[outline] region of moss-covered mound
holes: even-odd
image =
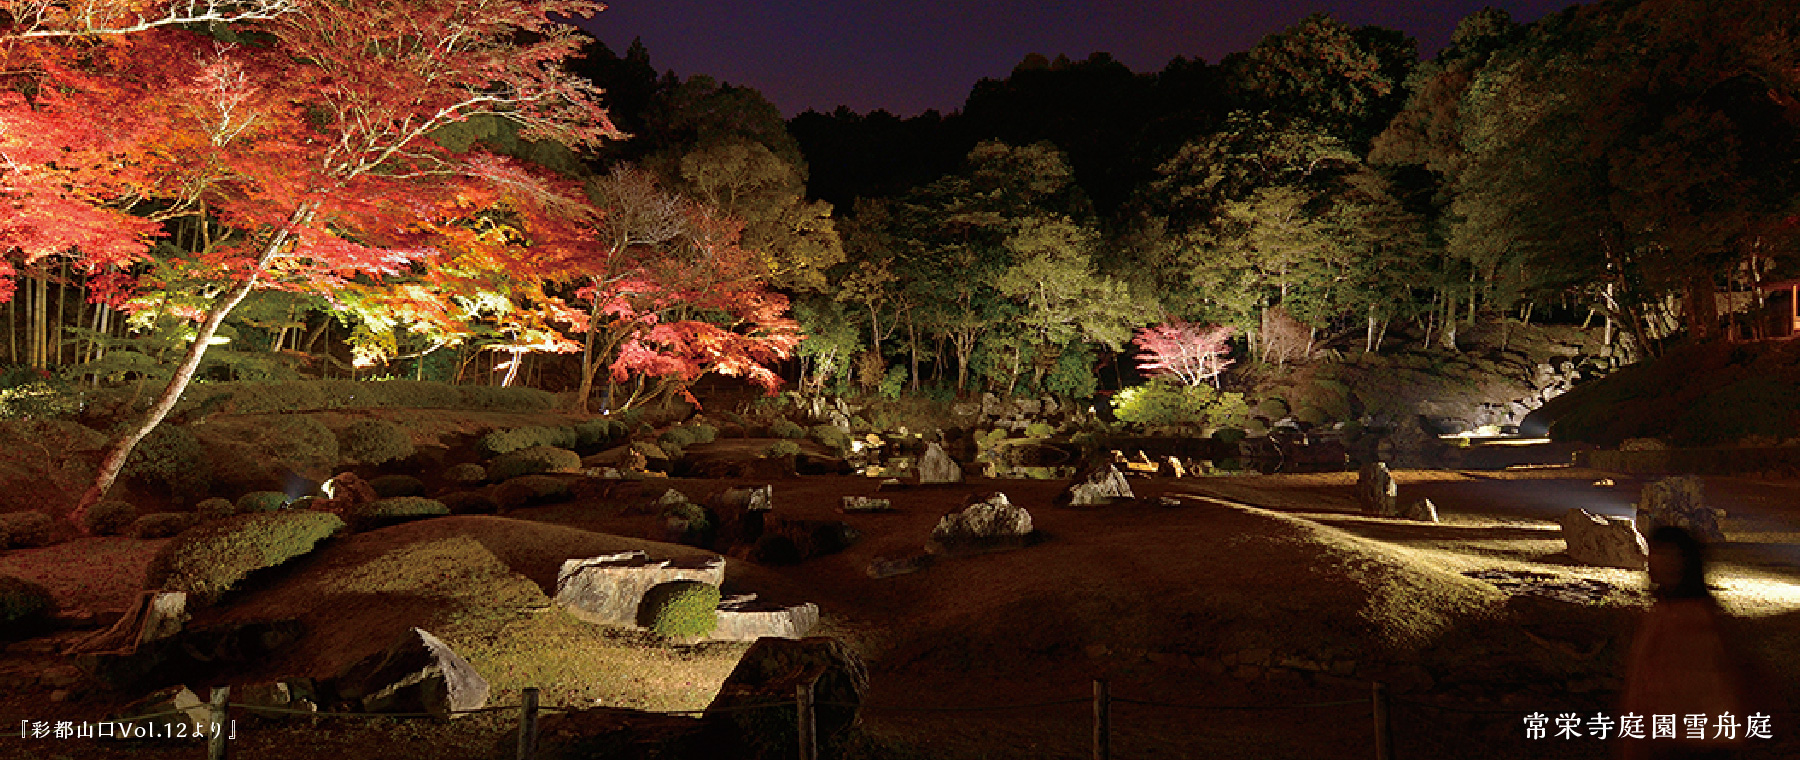
[[[152,560],[146,572],[145,588],[187,592],[190,597],[204,603],[215,601],[235,584],[255,571],[276,566],[309,552],[321,541],[345,527],[343,520],[331,513],[283,511],[270,513],[239,515],[208,524],[182,535],[163,547]]]
[[[359,420],[338,433],[340,455],[349,460],[364,464],[378,464],[411,456],[415,450],[413,442],[403,429],[388,420]]]
[[[1679,347],[1654,360],[1626,367],[1602,378],[1581,384],[1534,412],[1528,422],[1545,424],[1554,439],[1614,446],[1629,438],[1660,438],[1677,445],[1692,447],[1729,445],[1756,438],[1775,440],[1800,438],[1800,395],[1793,391],[1800,383],[1800,343],[1787,342],[1719,344]]]
[[[290,501],[287,493],[276,491],[254,491],[243,495],[239,498],[234,506],[233,514],[247,514],[263,512],[272,512],[280,509]]]
[[[571,448],[577,446],[582,437],[579,428],[568,426],[523,426],[515,428],[490,432],[482,436],[477,443],[477,450],[483,457],[493,457],[535,447]]]
[[[719,587],[696,581],[674,581],[657,585],[645,594],[639,609],[639,624],[657,634],[672,637],[695,637],[710,634],[717,625],[717,607],[721,598]]]
[[[192,527],[200,522],[200,516],[193,513],[172,512],[143,515],[134,520],[124,531],[125,535],[141,540],[167,538],[178,534]]]
[[[128,502],[114,499],[106,499],[95,504],[83,514],[81,520],[83,528],[88,534],[106,536],[117,535],[124,531],[138,516],[138,509]]]

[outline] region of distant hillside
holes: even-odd
[[[1735,444],[1750,436],[1766,437],[1759,443],[1769,446],[1782,439],[1800,439],[1800,348],[1800,341],[1749,343],[1721,343],[1675,348],[1658,359],[1623,368],[1602,378],[1578,385],[1533,413],[1526,424],[1544,423],[1553,439],[1613,446],[1627,438],[1654,437],[1679,446],[1711,446]]]

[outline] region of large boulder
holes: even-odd
[[[1003,493],[992,493],[973,498],[969,504],[961,510],[945,515],[934,528],[926,549],[931,552],[952,554],[992,549],[1013,548],[1025,545],[1034,534],[1033,522],[1028,510],[1012,505]]]
[[[1439,518],[1435,504],[1429,499],[1419,499],[1408,503],[1405,507],[1400,510],[1400,518],[1408,520],[1435,523],[1439,522]]]
[[[338,694],[341,698],[357,702],[364,711],[375,713],[430,713],[441,718],[454,717],[456,713],[485,707],[489,691],[489,684],[469,663],[438,638],[416,626],[403,634],[384,652],[364,659],[348,668],[336,681]]]
[[[1704,542],[1716,542],[1725,540],[1717,521],[1718,513],[1705,505],[1703,480],[1692,476],[1676,476],[1650,483],[1644,487],[1637,508],[1635,521],[1638,531],[1645,536],[1651,535],[1658,526],[1671,525],[1685,529],[1697,539]]]
[[[565,561],[559,572],[555,601],[566,608],[575,617],[591,623],[625,626],[635,626],[644,595],[657,585],[674,581],[696,581],[718,586],[724,582],[724,560],[717,557],[675,560],[650,560],[643,551],[633,551]]]
[[[1397,486],[1386,464],[1381,462],[1372,462],[1360,468],[1355,492],[1357,501],[1365,512],[1376,516],[1392,517],[1400,515],[1397,490]]]
[[[932,441],[918,463],[917,470],[920,484],[951,483],[960,483],[963,479],[962,467],[950,457],[939,443]]]
[[[1559,521],[1567,552],[1572,560],[1586,565],[1641,570],[1647,567],[1648,548],[1644,537],[1629,518],[1595,515],[1580,509],[1570,509]]]
[[[1111,503],[1115,500],[1127,500],[1135,498],[1130,486],[1124,475],[1114,466],[1110,464],[1102,470],[1096,470],[1080,481],[1071,485],[1067,492],[1069,506],[1082,506],[1103,505]]]
[[[869,684],[867,669],[861,657],[841,641],[830,638],[760,638],[747,650],[706,711],[706,718],[722,725],[732,734],[740,748],[736,757],[758,760],[793,758],[798,739],[793,709],[736,709],[756,705],[794,702],[798,685],[812,683],[815,706],[815,734],[821,757],[836,757],[849,729],[856,721]]]
[[[808,603],[792,606],[785,606],[758,599],[753,593],[724,599],[718,606],[716,627],[708,638],[717,640],[752,641],[765,637],[796,639],[805,637],[820,622],[818,605]]]

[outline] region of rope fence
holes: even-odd
[[[1384,683],[1374,683],[1371,698],[1274,705],[1200,705],[1112,696],[1107,680],[1094,680],[1092,696],[1002,705],[933,707],[889,706],[815,700],[811,682],[797,686],[795,699],[695,710],[641,711],[628,708],[584,708],[669,716],[722,715],[775,709],[795,711],[798,730],[797,754],[803,760],[818,760],[814,712],[818,707],[849,708],[872,712],[903,713],[981,713],[1043,709],[1091,703],[1093,710],[1093,760],[1111,760],[1111,710],[1113,703],[1148,708],[1195,711],[1275,711],[1372,706],[1376,717],[1375,740],[1377,760],[1392,760],[1391,745],[1387,727],[1389,707]],[[206,760],[227,760],[229,747],[222,727],[229,724],[232,709],[255,715],[292,715],[318,718],[413,719],[514,712],[519,714],[518,760],[535,760],[537,748],[538,718],[543,715],[574,712],[580,709],[538,705],[539,688],[522,689],[521,704],[436,712],[379,713],[323,711],[229,702],[229,687],[213,687],[208,703],[183,710],[168,710],[105,721],[114,725],[134,725],[171,717],[192,718],[195,709],[205,708],[214,731],[206,736]],[[1409,705],[1455,709],[1411,700],[1399,700]],[[1460,710],[1467,712],[1506,712]]]

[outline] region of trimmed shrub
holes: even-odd
[[[425,493],[425,484],[418,478],[409,475],[399,474],[389,474],[370,479],[369,484],[378,496],[386,498],[419,496]]]
[[[546,426],[524,426],[516,428],[489,432],[481,437],[477,443],[477,449],[482,457],[489,458],[529,448],[540,447],[570,448],[577,445],[580,437],[576,428],[567,426],[550,427]]]
[[[1272,421],[1278,421],[1291,415],[1291,410],[1287,402],[1280,398],[1269,398],[1260,402],[1257,408],[1257,414],[1267,417]]]
[[[264,451],[280,462],[296,469],[328,468],[336,464],[339,458],[339,446],[337,438],[324,423],[313,417],[294,415],[282,415],[275,419],[262,437]]]
[[[172,512],[150,514],[139,517],[126,528],[124,533],[132,538],[144,540],[167,538],[178,534],[200,523],[200,517],[192,513]]]
[[[55,611],[56,605],[53,597],[47,588],[31,581],[9,575],[0,575],[0,638],[15,638],[14,634],[24,632]]]
[[[581,469],[581,456],[572,450],[547,446],[536,446],[503,455],[491,461],[486,468],[490,479],[503,481],[523,475],[548,472],[573,472]]]
[[[317,544],[345,527],[344,521],[332,513],[315,511],[283,511],[279,512],[241,515],[202,525],[179,536],[161,548],[151,561],[146,573],[145,589],[181,591],[204,604],[212,603],[252,572],[276,566],[312,551]]]
[[[1247,436],[1246,431],[1240,428],[1220,428],[1213,433],[1213,439],[1225,444],[1235,444],[1244,440]]]
[[[639,624],[656,634],[672,637],[695,637],[710,634],[717,626],[717,607],[722,596],[717,586],[697,581],[673,581],[655,586],[646,593],[638,611]]]
[[[462,398],[462,408],[521,411],[541,411],[555,409],[557,401],[555,395],[541,390],[514,386],[509,387],[489,386],[457,386]]]
[[[592,419],[576,424],[574,428],[576,435],[576,447],[582,448],[599,446],[625,436],[627,431],[624,425],[612,419]]]
[[[138,516],[138,509],[133,505],[122,500],[106,499],[97,503],[82,515],[82,526],[85,531],[93,535],[107,536],[121,534]]]
[[[237,513],[236,505],[228,499],[214,497],[200,501],[195,507],[195,513],[202,519],[217,519],[231,516]]]
[[[447,481],[461,485],[475,485],[485,482],[488,477],[486,468],[480,464],[470,463],[464,463],[451,466],[444,471],[443,478]]]
[[[780,438],[793,439],[806,437],[806,430],[799,425],[787,419],[779,419],[770,425],[769,431],[771,436]]]
[[[840,452],[847,451],[850,447],[850,438],[848,433],[833,425],[816,425],[809,430],[809,437],[825,446]]]
[[[677,426],[669,429],[660,435],[657,440],[658,445],[666,452],[672,449],[684,449],[695,442],[692,432],[685,427]]]
[[[186,427],[164,424],[156,427],[135,446],[127,459],[123,474],[139,482],[164,486],[170,494],[180,497],[204,494],[212,482],[212,461],[197,438]]]
[[[35,511],[23,511],[10,513],[0,514],[0,548],[26,548],[42,546],[49,543],[54,523],[49,515]]]
[[[801,447],[793,441],[789,440],[783,440],[772,443],[765,449],[763,454],[765,457],[776,458],[788,456],[794,456],[801,453]]]
[[[415,450],[412,440],[397,424],[384,420],[360,420],[338,432],[339,452],[346,459],[363,464],[375,465],[412,456]]]
[[[1025,433],[1025,437],[1032,438],[1046,438],[1054,435],[1056,431],[1054,427],[1046,423],[1037,422],[1028,424]]]
[[[719,437],[719,429],[711,424],[697,422],[686,426],[693,439],[693,443],[700,444],[706,444],[714,442]]]
[[[570,486],[565,480],[547,475],[526,475],[508,480],[497,487],[493,493],[493,499],[500,511],[564,500],[570,497]]]
[[[679,460],[685,456],[685,447],[672,442],[661,443],[658,447],[665,455],[668,460]]]
[[[382,498],[359,506],[355,510],[353,516],[359,530],[367,529],[417,519],[447,515],[451,513],[447,505],[437,500],[414,496]]]
[[[494,498],[485,493],[477,492],[452,492],[439,495],[438,499],[448,508],[451,514],[492,514],[500,510]]]
[[[286,493],[277,491],[256,491],[241,495],[234,506],[234,514],[244,514],[272,512],[282,509],[291,500]]]

